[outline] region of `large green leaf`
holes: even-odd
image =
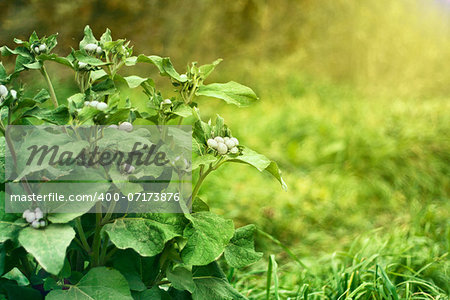
[[[204,211],[187,215],[187,216],[191,223],[184,230],[183,235],[187,240],[187,242],[181,253],[182,258],[184,263],[192,265],[205,265],[210,263],[219,257],[222,253],[232,237],[234,232],[234,226],[232,220],[226,220],[210,212]]]
[[[195,289],[195,284],[193,280],[193,278],[192,271],[182,266],[175,266],[173,269],[169,268],[166,272],[167,279],[170,281],[173,287],[179,290],[187,290],[192,293]]]
[[[52,224],[44,229],[37,230],[30,227],[28,227],[21,231],[19,235],[19,242],[28,252],[32,254],[43,268],[48,272],[55,275],[59,273],[63,266],[67,247],[75,236],[75,231],[68,225],[60,225]]]
[[[141,218],[122,218],[120,219],[116,219],[113,223],[105,225],[103,229],[108,235],[117,248],[122,249],[132,248],[142,256],[153,256],[160,253],[164,248],[166,242],[179,235],[173,225],[161,223],[151,219]]]
[[[54,290],[47,295],[46,299],[51,300],[69,299],[86,300],[102,300],[109,299],[132,300],[132,299],[128,284],[124,277],[116,270],[110,269],[103,267],[98,267],[90,270],[77,284],[72,286],[67,290]]]
[[[227,83],[216,83],[205,85],[199,87],[196,93],[197,96],[204,96],[217,98],[225,101],[230,104],[234,104],[240,107],[243,106],[247,106],[259,99],[258,98],[251,88],[232,81]]]
[[[137,57],[131,57],[126,60],[126,65],[130,66],[134,65],[139,62],[151,63],[157,67],[159,71],[162,76],[168,76],[176,80],[184,83],[187,79],[182,79],[179,74],[175,69],[169,58],[164,58],[154,55],[150,56],[142,55],[142,54]]]
[[[193,267],[193,277],[195,285],[195,289],[192,295],[192,300],[201,300],[205,299],[212,300],[230,300],[247,299],[232,287],[229,283],[225,275],[218,265],[216,261],[208,265],[199,267]]]
[[[55,109],[50,109],[35,107],[25,112],[21,117],[32,117],[49,122],[50,123],[59,125],[63,125],[67,124],[70,118],[69,110],[64,104]]]
[[[255,252],[254,247],[254,234],[256,229],[255,225],[251,224],[237,229],[234,235],[229,244],[225,249],[224,256],[228,264],[233,267],[240,268],[244,267],[253,263],[257,261],[261,258],[263,254],[259,252]]]
[[[157,286],[155,286],[150,289],[140,292],[134,292],[132,293],[133,297],[134,300],[172,300],[175,298],[170,297],[170,296],[167,291],[161,289]]]
[[[244,146],[241,152],[241,155],[237,156],[229,156],[228,161],[232,161],[236,162],[245,163],[250,165],[254,167],[260,171],[266,171],[268,172],[277,179],[285,190],[288,188],[286,184],[281,176],[281,173],[279,169],[277,164],[269,159],[265,156],[254,151]]]

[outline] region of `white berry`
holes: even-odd
[[[11,91],[10,89],[10,93],[13,99],[17,99],[17,90],[16,92],[13,88]]]
[[[185,74],[181,74],[180,77],[181,81],[186,81],[187,79],[187,75]]]
[[[224,143],[224,139],[222,137],[218,136],[219,137],[215,137],[214,140],[219,143]]]
[[[33,228],[38,229],[40,226],[40,222],[36,220],[32,222],[31,225]]]
[[[37,54],[39,54],[40,51],[38,46],[37,45],[34,49],[34,52]]]
[[[79,62],[78,63],[78,68],[80,69],[84,69],[89,65],[87,63]]]
[[[0,85],[0,97],[6,97],[8,93],[8,91],[6,87],[4,85]]]
[[[207,144],[210,148],[217,149],[218,145],[218,142],[216,140],[212,139],[208,139]]]
[[[96,51],[97,47],[97,45],[92,43],[88,44],[84,46],[84,50],[88,52],[92,52]]]
[[[108,107],[107,103],[103,102],[99,102],[96,106],[97,109],[103,111],[105,111]]]
[[[90,106],[90,101],[85,101],[84,104],[84,106]]]
[[[36,210],[35,214],[36,220],[39,220],[43,218],[43,212],[39,210],[39,211]]]
[[[46,224],[45,220],[41,220],[40,223],[40,227],[45,227],[46,225]]]
[[[96,108],[96,107],[99,102],[95,100],[93,101],[91,101],[89,105],[90,106]]]
[[[123,166],[124,172],[130,174],[134,172],[135,171],[135,167],[129,164],[125,163]]]
[[[226,154],[228,150],[227,146],[223,143],[218,143],[217,149],[218,153],[222,155]]]
[[[109,126],[107,127],[109,128],[118,129],[118,126],[114,124]]]
[[[225,141],[225,145],[230,149],[236,146],[233,140],[229,139],[228,139],[226,140]]]
[[[165,99],[163,102],[164,105],[171,105],[172,103],[173,102],[169,99]]]
[[[231,147],[230,153],[233,154],[238,154],[239,152],[239,151],[237,147],[233,147],[232,149]]]
[[[30,210],[28,209],[24,211],[22,216],[25,220],[27,216],[30,212]]]
[[[39,51],[41,52],[45,52],[47,48],[46,44],[41,44],[39,47]]]
[[[234,142],[235,145],[239,145],[239,143],[238,139],[233,137],[233,138],[230,139]]]
[[[28,223],[29,223],[33,222],[36,218],[35,213],[33,212],[29,212],[26,217],[27,218],[25,218]]]
[[[99,45],[96,49],[96,53],[99,55],[104,51],[102,49]]]
[[[133,130],[133,125],[129,122],[124,122],[119,125],[118,129],[121,130],[125,131],[130,132]]]

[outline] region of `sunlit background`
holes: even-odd
[[[305,289],[330,298],[342,288],[351,290],[356,288],[343,279],[356,275],[360,281],[371,280],[377,264],[384,268],[404,296],[407,285],[411,293],[446,296],[450,291],[450,264],[448,259],[450,230],[449,178],[450,170],[450,2],[443,0],[368,0],[364,1],[328,0],[143,1],[122,0],[70,1],[0,1],[0,42],[13,47],[13,37],[26,39],[34,29],[41,36],[59,32],[57,53],[67,55],[72,47],[77,47],[85,25],[89,23],[97,37],[108,27],[116,38],[126,38],[132,41],[136,53],[170,56],[177,69],[183,71],[188,62],[208,63],[220,57],[225,59],[210,80],[222,82],[234,80],[252,87],[260,97],[260,103],[240,110],[211,99],[200,99],[200,107],[212,118],[219,112],[242,142],[278,162],[290,189],[285,193],[272,178],[242,166],[228,166],[209,179],[200,195],[217,213],[234,219],[236,225],[253,223],[280,241],[283,246],[259,233],[256,246],[267,254],[276,254],[281,298],[301,296]],[[228,273],[233,285],[255,299],[264,295],[267,258],[248,269]],[[58,98],[63,99],[75,91],[74,79],[57,66],[48,64],[52,79],[56,82]],[[156,74],[151,65],[125,71],[141,74]],[[140,92],[130,95],[137,106],[145,100]],[[40,82],[30,81],[29,73],[22,81],[35,88]],[[13,68],[13,62],[2,58],[3,63]],[[168,88],[166,79],[156,83]],[[295,254],[307,268],[296,262]],[[406,279],[419,283],[403,284]],[[283,247],[288,247],[292,253],[288,254]]]

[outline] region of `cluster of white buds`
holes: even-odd
[[[5,85],[0,85],[0,104],[6,97],[7,99],[8,94],[11,95],[12,98],[15,99],[17,98],[17,92],[13,89],[12,88],[9,92]]]
[[[32,227],[36,229],[45,227],[46,225],[46,221],[42,218],[44,218],[44,214],[40,208],[39,207],[34,210],[35,211],[30,211],[29,209],[25,210],[22,216]]]
[[[109,127],[107,128],[111,128],[120,130],[128,132],[131,132],[133,129],[133,125],[129,122],[123,122],[119,125],[115,125],[115,124],[107,126]]]
[[[233,154],[238,154],[240,150],[236,147],[239,145],[239,140],[233,137],[232,138],[228,137],[222,137],[218,136],[213,139],[208,139],[207,143],[208,147],[209,147],[217,151],[219,154],[224,155],[228,153]]]
[[[47,47],[45,43],[43,44],[37,45],[31,50],[35,51],[33,52],[38,55],[42,53],[46,53],[47,49]]]
[[[89,68],[89,64],[82,62],[78,62],[78,69],[81,70],[85,70]]]
[[[89,53],[97,53],[95,54],[99,55],[103,53],[103,49],[99,46],[98,45],[93,43],[89,43],[84,46],[84,50]]]
[[[97,109],[101,111],[105,111],[108,107],[107,103],[103,102],[100,102],[95,100],[93,101],[86,101],[84,102],[84,106],[89,106]]]
[[[135,169],[135,167],[127,163],[124,163],[122,166],[122,168],[123,172],[127,174],[131,174],[134,173]]]

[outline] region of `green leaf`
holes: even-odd
[[[100,41],[102,44],[107,42],[111,42],[112,40],[111,32],[109,28],[107,28],[105,32],[103,34],[100,39]]]
[[[196,288],[192,294],[192,300],[201,300],[205,299],[212,300],[224,300],[228,299],[230,300],[247,299],[232,287],[227,280],[225,275],[218,265],[216,261],[206,266],[196,267],[193,268],[193,277]]]
[[[47,295],[46,299],[51,300],[70,299],[85,300],[94,300],[115,299],[132,300],[128,284],[124,277],[117,270],[109,269],[105,267],[98,267],[90,270],[77,284],[72,286],[67,290],[54,290]]]
[[[205,79],[213,72],[215,68],[223,59],[220,58],[216,60],[213,63],[200,66],[199,68],[200,74],[201,74],[203,79]]]
[[[47,100],[50,99],[50,96],[47,90],[45,89],[41,89],[33,98],[34,101],[38,103],[43,103]]]
[[[225,249],[224,256],[228,264],[233,267],[237,268],[241,268],[256,262],[261,258],[263,254],[259,252],[254,252],[254,235],[256,228],[254,224],[239,228],[235,231],[234,235],[229,244]]]
[[[156,286],[152,287],[152,288],[142,292],[133,292],[132,294],[134,299],[137,300],[172,300],[173,298],[164,290],[163,290]]]
[[[52,224],[43,229],[39,229],[39,230],[28,227],[21,231],[19,235],[19,242],[28,252],[32,254],[43,268],[48,272],[55,275],[59,273],[63,266],[67,247],[75,236],[74,230],[68,225],[60,225]]]
[[[60,57],[56,54],[52,53],[53,54],[42,54],[37,57],[40,61],[51,61],[67,66],[72,68],[74,67],[70,60],[64,57]]]
[[[208,165],[211,163],[216,162],[218,158],[211,154],[207,154],[205,155],[197,156],[193,158],[192,165],[192,171],[197,169],[198,168],[202,165]]]
[[[3,65],[1,61],[0,63],[0,83],[4,83],[7,82],[8,76],[6,70]]]
[[[217,98],[225,101],[230,104],[234,104],[240,107],[249,105],[259,99],[258,98],[251,88],[232,81],[227,83],[215,83],[207,85],[203,85],[199,87],[196,93],[197,96],[204,96]]]
[[[32,117],[49,122],[50,123],[58,125],[64,125],[68,123],[70,119],[69,109],[64,105],[61,105],[55,109],[50,109],[35,107],[25,112],[21,117]]]
[[[282,177],[281,178],[281,173],[276,163],[272,161],[263,155],[256,152],[246,147],[242,147],[241,155],[235,157],[229,156],[228,161],[232,161],[236,162],[245,163],[250,165],[256,168],[260,171],[267,171],[279,181],[283,188],[283,189],[287,190],[287,186]]]
[[[185,216],[190,220],[190,224],[184,230],[183,235],[187,240],[187,242],[181,253],[182,258],[184,263],[192,265],[205,265],[210,263],[219,257],[222,253],[232,237],[234,232],[234,226],[232,220],[226,220],[210,212],[199,212]]]
[[[92,56],[90,56],[84,52],[77,50],[78,51],[74,51],[73,56],[79,61],[88,64],[92,66],[101,66],[109,64],[101,60]]]
[[[169,268],[166,272],[167,279],[170,281],[173,287],[179,290],[187,290],[192,293],[193,292],[195,288],[195,284],[193,280],[193,278],[192,271],[182,266],[175,266],[173,269]]]
[[[192,115],[192,108],[187,105],[183,104],[181,105],[179,105],[173,109],[172,113],[176,115],[180,116],[184,118],[186,118]]]
[[[80,49],[84,49],[84,47],[88,44],[97,44],[98,41],[97,40],[94,36],[92,31],[88,24],[86,25],[84,29],[84,36],[82,40],[80,41],[79,45]]]
[[[130,88],[134,88],[138,87],[143,83],[148,81],[152,82],[152,80],[148,78],[143,78],[138,76],[132,75],[133,76],[123,77],[122,77]],[[117,77],[119,76],[117,75],[116,75]]]
[[[160,253],[164,248],[165,243],[175,237],[179,236],[179,235],[173,225],[161,223],[151,219],[141,218],[124,218],[120,219],[116,219],[113,223],[105,225],[103,229],[109,236],[112,242],[120,249],[124,249],[131,248],[143,256],[153,256]]]
[[[139,62],[150,63],[156,66],[162,76],[168,76],[180,82],[184,82],[188,79],[181,79],[179,73],[175,69],[169,58],[164,58],[154,55],[150,56],[142,55],[142,54],[137,57],[131,57],[126,60],[126,65],[130,66],[134,65]]]

